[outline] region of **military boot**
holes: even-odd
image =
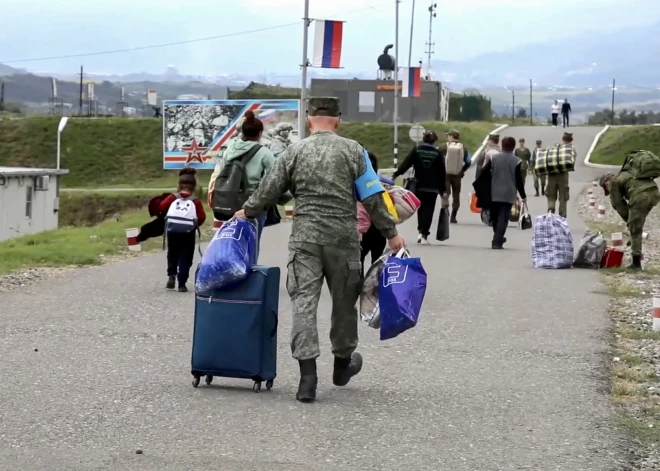
[[[455,224],[457,224],[457,220],[456,218],[458,210],[454,209],[455,210],[452,210],[450,218],[450,223]]]
[[[641,256],[632,255],[632,263],[626,268],[629,270],[642,270],[641,257]]]
[[[308,403],[314,402],[316,396],[316,392],[318,381],[316,363],[315,359],[299,360],[300,372],[301,377],[298,390],[296,394],[296,399],[301,402]]]
[[[363,363],[362,356],[358,353],[354,352],[350,359],[340,358],[335,356],[334,361],[333,384],[337,386],[346,386],[352,377],[356,375],[361,371]]]
[[[539,191],[539,190],[537,187],[535,190],[535,195],[536,197],[540,196]]]
[[[546,194],[546,192],[545,187],[542,187],[541,192],[542,196],[545,196]]]

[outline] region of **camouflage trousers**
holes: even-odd
[[[533,179],[534,185],[534,187],[537,193],[539,192],[539,188],[543,190],[544,193],[546,186],[546,184],[547,177],[544,173],[544,175],[538,175],[535,170],[532,170]]]
[[[631,255],[638,256],[642,255],[643,233],[644,226],[647,216],[658,203],[657,199],[653,198],[637,202],[629,206],[628,217],[628,228],[630,233],[631,245]]]
[[[567,203],[569,200],[569,173],[560,173],[562,174],[548,175],[546,193],[548,207],[548,211],[552,212],[556,212],[556,201],[559,200],[559,207],[558,214],[562,217],[567,218]]]
[[[304,242],[290,242],[287,269],[287,290],[292,301],[293,317],[291,348],[293,357],[298,360],[303,360],[317,358],[320,354],[317,320],[317,311],[324,279],[327,283],[330,292],[332,303],[330,337],[333,355],[343,358],[350,358],[358,343],[358,314],[356,306],[363,284],[359,246],[354,248],[346,248],[327,246]]]

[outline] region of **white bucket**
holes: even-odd
[[[137,237],[139,234],[139,230],[136,228],[130,228],[126,230],[127,245],[129,251],[137,252],[141,252],[141,244],[137,241]]]

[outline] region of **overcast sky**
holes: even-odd
[[[203,2],[175,0],[0,0],[0,16],[3,30],[0,36],[0,63],[41,71],[64,73],[75,71],[83,63],[87,71],[101,73],[162,72],[168,64],[176,65],[181,73],[210,75],[224,73],[261,72],[295,74],[301,62],[303,0],[219,0]],[[459,60],[495,50],[506,50],[531,42],[543,42],[592,30],[605,31],[649,22],[660,17],[660,0],[627,0],[636,6],[621,13],[622,0],[436,0],[437,16],[433,25],[436,59]],[[312,18],[345,20],[343,64],[348,71],[375,72],[377,58],[385,44],[394,42],[395,0],[311,0],[310,14]],[[412,55],[413,63],[424,57],[425,42],[428,38],[429,0],[417,0]],[[23,62],[10,61],[139,47],[223,35],[233,36],[175,46],[112,54],[76,58]],[[400,4],[400,60],[407,63],[412,0],[402,0]],[[282,25],[289,26],[241,35],[246,31],[277,27]],[[310,48],[314,29],[310,29]]]

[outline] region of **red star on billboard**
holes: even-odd
[[[190,146],[182,147],[182,150],[188,154],[185,165],[197,161],[202,164],[204,161],[202,156],[204,152],[209,148],[207,147],[199,147],[195,139],[193,139]]]

